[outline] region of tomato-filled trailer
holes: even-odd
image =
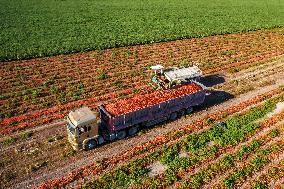
[[[192,83],[167,90],[153,92],[149,94],[139,95],[129,98],[117,101],[117,102],[105,105],[101,105],[98,107],[100,118],[99,120],[90,109],[86,107],[80,109],[69,113],[67,120],[68,120],[68,125],[67,127],[69,139],[74,149],[91,149],[102,143],[118,139],[124,139],[127,135],[131,136],[137,133],[141,127],[148,127],[167,120],[174,120],[180,116],[191,113],[194,107],[203,103],[206,95],[206,91],[202,85],[196,82],[192,82]]]

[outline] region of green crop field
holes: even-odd
[[[0,0],[0,60],[5,61],[13,59],[19,59],[91,50],[146,43],[212,35],[252,30],[263,28],[270,28],[284,25],[284,0],[204,0],[200,1],[194,0]]]

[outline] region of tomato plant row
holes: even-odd
[[[254,173],[259,171],[262,167],[266,165],[274,159],[281,153],[284,148],[284,143],[283,138],[282,140],[275,143],[274,143],[267,148],[263,149],[261,152],[254,154],[254,158],[248,163],[244,163],[242,167],[240,167],[235,171],[225,178],[222,184],[227,188],[231,188],[238,184],[238,182],[245,180],[243,179],[247,177],[248,177]]]
[[[276,155],[275,152],[279,154],[284,147],[284,143],[283,138],[282,140],[272,144],[267,147],[263,149],[259,148],[259,145],[253,146],[247,146],[250,150],[249,155],[244,159],[249,159],[248,167],[243,170],[238,168],[238,172],[231,176],[234,178],[229,178],[224,181],[225,188],[233,188],[236,180],[243,176],[247,176],[269,162],[270,158],[272,158]],[[227,155],[222,159],[216,163],[210,165],[206,169],[202,170],[186,180],[182,184],[179,188],[196,188],[201,187],[201,185],[205,183],[209,183],[217,174],[221,174],[228,169],[235,167],[238,161],[238,154],[240,151],[234,154]],[[244,165],[248,165],[245,162]],[[277,145],[277,148],[274,146]]]
[[[215,164],[216,163],[212,164],[214,161],[210,163],[210,161],[206,164],[207,168],[194,174],[195,175],[186,176],[186,174],[190,174],[193,170],[189,169],[184,174],[180,175],[181,179],[184,175],[189,178],[187,178],[184,182],[188,182],[194,185],[194,187],[200,187],[201,184],[205,184],[206,182],[208,185],[213,178],[218,178],[218,174],[219,176],[224,173],[222,172],[212,172],[212,168],[214,167],[215,169]],[[274,138],[279,135],[273,135],[269,132],[268,132],[263,135],[257,138],[257,141],[254,139],[252,143],[254,145],[250,147],[248,146],[243,146],[236,152],[233,153],[234,161],[236,161],[240,162],[248,158],[248,154],[249,156],[255,149],[265,145],[274,139]],[[274,123],[273,121],[268,123],[266,120],[265,122],[260,125],[260,129],[259,127],[258,129],[260,133],[263,129],[266,129],[275,124]],[[284,112],[280,115],[276,116],[275,120],[283,120],[284,116]],[[231,152],[229,152],[233,150],[227,150],[222,152],[222,151],[218,152],[219,154],[220,155],[229,153],[230,154],[227,154],[231,156]],[[279,133],[283,133],[284,130],[282,126],[278,126],[275,128],[279,129]],[[252,135],[250,136],[243,136],[246,138],[242,138],[241,141],[245,141],[249,139]],[[215,174],[210,176],[204,172],[206,172],[210,174],[212,173]],[[230,148],[234,149],[236,147],[234,146],[230,146]],[[183,185],[180,181],[178,185]],[[216,159],[215,155],[212,158]],[[220,162],[218,160],[217,164]],[[210,178],[208,181],[208,177]],[[188,185],[185,186],[189,187]]]
[[[270,167],[268,169],[266,173],[261,175],[251,182],[249,187],[254,188],[260,188],[261,185],[264,188],[269,188],[269,187],[271,184],[272,183],[276,183],[276,181],[284,178],[284,159],[282,159],[277,163],[279,164],[274,164]],[[275,187],[273,188],[278,188],[273,184]],[[279,185],[279,189],[281,188]]]

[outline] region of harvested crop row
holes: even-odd
[[[115,116],[128,113],[129,112],[155,105],[166,101],[186,95],[195,93],[203,89],[198,85],[194,83],[190,83],[192,84],[185,85],[174,89],[170,89],[166,91],[156,91],[148,94],[140,95],[127,99],[120,100],[114,103],[106,105],[106,110]]]

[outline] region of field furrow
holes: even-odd
[[[275,156],[276,154],[269,154],[272,153],[277,153],[277,155],[281,155],[283,147],[283,133],[280,136],[268,141],[264,143],[260,142],[261,145],[258,147],[259,144],[250,144],[249,146],[245,146],[249,151],[245,153],[249,153],[245,157],[241,157],[241,162],[238,156],[244,152],[242,151],[238,151],[234,154],[228,154],[222,159],[216,163],[211,165],[207,168],[194,175],[177,187],[180,188],[186,188],[191,187],[196,188],[200,187],[205,183],[209,184],[202,187],[203,188],[219,188],[217,187],[226,188],[230,188],[234,187],[241,177],[248,176],[253,172],[251,171],[257,171],[261,167],[269,163],[267,158],[271,161]],[[279,147],[275,151],[271,150],[275,146]],[[256,145],[258,150],[254,151],[255,145]],[[252,165],[251,170],[247,167]],[[268,152],[266,155],[266,151],[270,151]],[[212,181],[212,175],[214,179]],[[267,154],[270,155],[267,157]]]
[[[269,127],[262,127],[257,130],[256,131],[252,136],[247,136],[244,140],[244,142],[242,142],[235,146],[231,146],[227,148],[217,153],[219,154],[217,155],[211,159],[205,160],[205,162],[202,162],[194,167],[187,170],[187,173],[183,173],[186,178],[189,178],[196,174],[207,167],[218,162],[226,156],[230,154],[234,154],[234,153],[238,152],[246,146],[248,146],[254,141],[260,141],[262,145],[263,144],[268,142],[273,139],[270,136],[272,131],[276,130],[280,133],[282,133],[284,129],[283,123],[283,119],[281,122]],[[208,184],[203,186],[203,188],[211,188],[210,185],[215,182],[213,181],[219,180],[219,177],[214,175],[214,178],[210,178],[212,179]],[[184,181],[179,181],[173,185],[173,188],[177,188]]]
[[[282,165],[279,166],[279,164],[284,162],[284,153],[282,153],[271,161],[271,162],[263,167],[259,172],[255,172],[249,177],[247,177],[241,181],[245,181],[238,187],[242,189],[252,187],[257,185],[259,181],[267,183],[271,182],[275,182],[275,178],[276,180],[283,177],[284,177],[284,169],[278,168]],[[265,179],[265,176],[270,177]],[[271,184],[270,187],[271,189]]]

